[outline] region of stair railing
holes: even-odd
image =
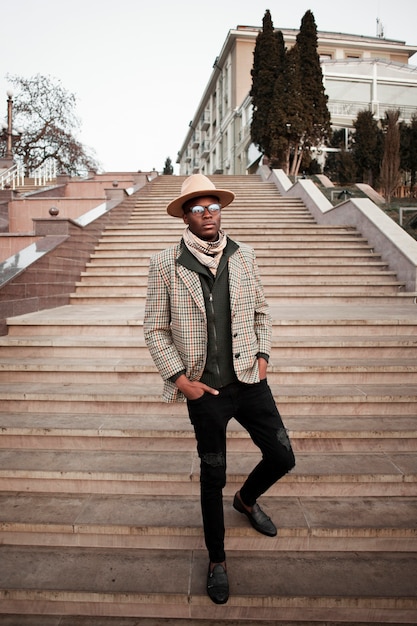
[[[0,190],[9,189],[17,189],[15,188],[24,185],[24,166],[20,164],[15,164],[0,174]]]
[[[37,168],[31,172],[30,177],[34,179],[34,184],[37,186],[45,186],[49,182],[56,179],[57,171],[56,161],[52,159],[47,161]]]

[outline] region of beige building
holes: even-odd
[[[254,47],[260,28],[239,25],[235,30],[230,30],[219,55],[214,62],[212,73],[177,157],[180,176],[199,172],[207,174],[244,174],[250,172],[258,163],[260,154],[250,140],[250,127],[252,112],[250,92]],[[401,41],[391,40],[380,37],[368,37],[338,33],[318,32],[318,52],[321,59],[324,84],[329,100],[328,104],[333,128],[350,128],[359,111],[370,108],[379,120],[388,108],[400,108],[402,119],[409,121],[413,113],[417,112],[417,67],[408,64],[410,57],[417,52],[417,47],[408,45]],[[298,30],[281,28],[287,48],[294,45]]]

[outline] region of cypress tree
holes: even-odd
[[[286,50],[283,36],[281,31],[277,31],[275,34],[277,41],[278,60],[277,69],[277,74],[274,85],[273,94],[268,113],[269,151],[268,155],[271,167],[275,167],[286,168],[289,140],[288,127],[287,128],[288,118],[286,107],[288,82],[286,54]]]
[[[312,12],[308,10],[303,18],[300,30],[293,48],[286,52],[283,36],[279,30],[275,33],[269,9],[263,19],[263,27],[256,40],[252,73],[252,86],[250,94],[252,98],[253,114],[251,128],[251,139],[262,153],[269,158],[270,165],[284,167],[289,174],[291,154],[293,159],[290,173],[297,174],[302,160],[309,161],[311,156],[302,153],[326,141],[330,134],[330,116],[327,106],[327,97],[324,91],[320,61],[317,51],[317,30]]]
[[[318,46],[317,29],[313,13],[309,9],[302,18],[300,29],[296,39],[299,53],[299,60],[300,74],[302,78],[302,101],[301,105],[303,112],[302,116],[304,128],[304,133],[301,139],[301,147],[305,150],[316,147],[327,140],[331,133],[330,114],[327,107],[328,98],[325,93],[319,55],[317,51]],[[297,173],[302,155],[301,150],[298,159],[293,173]]]
[[[292,158],[291,169],[291,173],[296,173],[300,162],[297,157],[301,156],[301,148],[305,134],[304,108],[303,97],[303,89],[299,55],[299,47],[297,43],[286,54],[285,79],[287,84],[285,101],[286,121],[286,129],[288,140],[286,159],[286,172],[290,173],[290,162]]]
[[[251,71],[252,79],[252,85],[250,93],[252,100],[253,112],[251,126],[251,138],[253,142],[264,155],[271,157],[270,132],[269,128],[270,120],[269,112],[274,93],[275,81],[277,77],[279,63],[278,40],[275,34],[270,11],[267,10],[263,19],[263,26],[257,37],[254,52],[254,58],[253,67]]]

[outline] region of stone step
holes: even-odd
[[[383,261],[356,260],[353,256],[341,257],[340,262],[334,258],[330,261],[325,262],[323,257],[314,257],[308,261],[303,259],[292,259],[288,257],[280,257],[276,258],[260,257],[258,263],[262,275],[264,276],[275,272],[287,275],[301,271],[311,274],[343,274],[347,273],[374,274],[387,272],[390,276],[395,273],[388,270],[387,264]],[[93,258],[86,266],[86,275],[102,271],[124,275],[139,272],[147,276],[149,268],[149,257],[138,257],[134,259],[124,259],[120,258],[116,260],[109,257],[103,259]]]
[[[315,220],[309,211],[302,205],[277,204],[272,200],[266,200],[257,207],[257,213],[253,211],[252,204],[249,204],[248,210],[245,214],[245,208],[243,204],[237,207],[235,211],[223,211],[222,218],[222,223],[228,231],[229,225],[233,225],[233,219],[235,224],[241,219],[245,222],[253,224],[255,229],[259,221],[256,221],[260,211],[262,211],[262,220],[277,224],[283,223],[290,226],[294,220],[313,225]],[[163,223],[173,223],[184,228],[182,221],[178,220],[172,221],[165,211],[165,207],[161,206],[162,202],[148,205],[133,210],[129,216],[128,221],[129,225],[137,223],[145,223],[151,221],[156,224]]]
[[[60,383],[75,382],[82,379],[84,383],[119,384],[126,383],[146,385],[158,385],[160,376],[150,357],[123,357],[117,354],[111,359],[108,354],[94,358],[87,349],[80,349],[78,353],[85,351],[84,358],[65,355],[57,356],[26,356],[23,362],[20,356],[3,357],[0,366],[0,382],[25,382],[29,383],[46,382]],[[417,379],[417,357],[409,359],[403,358],[379,360],[342,358],[339,351],[338,358],[315,361],[311,358],[285,358],[285,362],[281,364],[280,356],[273,354],[271,363],[268,369],[268,379],[271,384],[291,385],[304,384],[320,384],[327,385],[333,382],[337,384],[413,384]]]
[[[56,357],[81,358],[84,353],[89,358],[111,358],[114,367],[121,359],[132,359],[138,364],[144,359],[149,362],[149,353],[143,337],[142,327],[131,328],[127,326],[97,328],[95,335],[73,334],[76,328],[68,326],[56,326],[48,329],[41,327],[41,331],[50,331],[50,336],[38,331],[33,338],[30,334],[30,328],[23,328],[24,332],[20,334],[14,333],[6,337],[0,337],[0,345],[2,357],[19,359]],[[284,334],[274,337],[271,359],[271,366],[284,368],[293,364],[288,359],[316,359],[316,364],[304,362],[305,366],[311,365],[325,367],[341,366],[345,365],[349,368],[367,365],[367,361],[374,359],[374,366],[384,366],[380,359],[389,359],[386,365],[393,365],[399,360],[399,365],[404,360],[405,365],[412,365],[412,361],[417,355],[417,344],[415,335],[402,335],[383,336],[375,333],[369,337],[359,335],[342,337],[296,336],[292,337]],[[25,368],[26,361],[20,365]],[[128,334],[132,329],[134,334]]]
[[[331,235],[318,233],[317,234],[308,232],[295,234],[270,232],[265,234],[251,233],[246,233],[246,240],[259,247],[266,248],[271,244],[278,249],[283,245],[293,245],[299,243],[320,244],[327,245],[344,244],[355,245],[370,248],[367,240],[358,236],[344,233]],[[140,233],[136,234],[132,232],[117,235],[115,234],[108,234],[102,237],[98,243],[97,249],[117,249],[126,245],[130,248],[133,244],[136,246],[141,246],[148,243],[160,244],[161,238],[161,233]],[[167,246],[171,243],[177,243],[179,238],[177,233],[168,234],[164,232],[164,242]],[[237,237],[238,231],[233,236]]]
[[[165,221],[168,218],[163,214],[157,214],[160,207],[146,211],[142,211],[138,214],[132,213],[128,221],[129,227],[146,229],[151,221],[154,228],[159,226],[162,230],[166,224],[168,231],[178,229],[179,238],[184,230],[184,225],[182,221],[176,221],[173,225]],[[265,220],[269,220],[282,227],[307,226],[315,226],[316,222],[309,212],[305,210],[282,208],[281,212],[275,211],[268,217],[265,216]],[[228,220],[222,219],[224,230],[231,237],[237,225],[241,220],[243,225],[250,227],[252,231],[256,230],[256,226],[252,217],[241,217],[237,213],[233,221],[231,215]],[[115,224],[120,225],[121,221],[116,221]]]
[[[288,265],[293,265],[295,268],[300,266],[311,267],[315,269],[325,267],[331,267],[337,265],[348,269],[356,265],[362,265],[366,266],[369,262],[369,268],[380,267],[386,267],[386,265],[380,261],[379,257],[370,254],[354,253],[351,251],[343,251],[342,255],[334,251],[327,257],[318,251],[311,256],[306,255],[299,251],[291,263],[291,255],[286,251],[281,251],[273,258],[263,253],[258,258],[258,264],[262,274],[263,267],[271,267],[285,271]],[[133,257],[127,252],[120,251],[114,251],[112,255],[109,251],[101,251],[91,256],[90,261],[91,266],[134,267],[144,267],[148,268],[151,251],[139,250],[132,251]]]
[[[199,459],[196,451],[170,451],[164,454],[159,451],[136,450],[132,452],[127,451],[63,450],[32,450],[20,449],[0,449],[0,490],[4,491],[120,494],[145,495],[198,496],[200,477]],[[297,452],[296,467],[267,491],[269,496],[282,497],[288,496],[297,497],[306,496],[335,497],[354,496],[415,497],[417,493],[417,461],[415,450],[410,452],[324,452],[318,449],[317,452]],[[234,452],[229,450],[227,457],[228,467],[227,485],[224,490],[224,495],[233,495],[259,460],[259,451]]]
[[[279,296],[283,293],[289,295],[298,293],[300,289],[313,288],[315,294],[323,293],[327,295],[330,290],[335,295],[359,291],[361,287],[366,287],[377,295],[392,292],[396,294],[405,284],[390,277],[382,277],[381,280],[372,282],[371,278],[359,276],[352,277],[349,282],[341,282],[338,276],[323,276],[316,278],[302,275],[297,282],[289,280],[282,283],[280,276],[270,276],[263,280],[266,297]],[[77,293],[81,292],[101,295],[112,291],[114,295],[146,295],[148,281],[145,279],[140,281],[127,277],[119,278],[116,285],[111,277],[106,277],[102,281],[93,276],[75,283]]]
[[[0,540],[3,546],[19,545],[23,538],[27,546],[53,546],[94,548],[155,549],[202,550],[203,544],[199,496],[159,496],[100,494],[84,494],[0,492]],[[262,507],[278,526],[278,535],[274,538],[261,537],[251,528],[246,519],[232,508],[230,495],[225,500],[225,523],[227,530],[227,549],[229,558],[237,551],[247,550],[248,555],[260,550],[282,554],[289,550],[299,550],[301,559],[304,552],[327,551],[331,559],[332,552],[374,552],[384,550],[416,553],[415,502],[411,497],[364,497],[266,497],[262,498]]]
[[[231,216],[235,217],[241,214],[254,222],[257,215],[262,211],[262,216],[266,216],[273,222],[274,218],[281,213],[287,212],[289,216],[294,212],[301,212],[311,218],[311,214],[303,202],[298,198],[291,198],[279,196],[273,193],[264,194],[256,192],[249,197],[245,197],[245,193],[240,194],[231,205],[224,207],[222,214],[222,218],[228,220]],[[173,199],[167,195],[163,197],[162,195],[152,199],[147,199],[143,198],[142,201],[137,201],[132,214],[140,218],[144,215],[154,215],[159,219],[164,219],[172,221],[172,219],[166,212],[166,206]],[[256,201],[256,208],[254,205]]]
[[[264,258],[266,258],[267,263],[271,263],[271,255],[275,261],[275,264],[288,263],[288,259],[294,259],[295,263],[305,259],[307,264],[311,261],[312,264],[322,263],[326,265],[326,260],[333,262],[338,261],[342,262],[346,261],[350,263],[353,261],[359,262],[374,261],[380,261],[380,256],[364,249],[362,250],[352,248],[339,249],[337,246],[331,249],[327,248],[325,253],[321,247],[307,250],[298,248],[278,249],[274,249],[272,254],[271,249],[258,249],[256,255],[261,267]],[[111,259],[113,263],[117,263],[119,259],[131,260],[133,262],[137,259],[149,259],[152,254],[163,248],[162,244],[157,250],[156,248],[144,249],[134,248],[127,250],[120,249],[116,250],[101,250],[97,249],[90,257],[90,261],[104,259]]]
[[[228,235],[230,229],[244,233],[262,235],[271,232],[279,234],[287,233],[296,236],[300,234],[309,232],[319,234],[339,235],[343,234],[360,238],[364,237],[355,227],[348,224],[319,224],[313,220],[309,211],[305,208],[291,209],[287,212],[284,207],[278,211],[278,218],[260,222],[258,213],[254,215],[252,211],[247,213],[240,208],[234,213],[222,213],[222,224]],[[132,233],[137,234],[154,234],[160,232],[182,234],[185,227],[182,219],[172,220],[167,214],[158,212],[154,207],[148,211],[142,210],[129,212],[129,218],[118,221],[109,222],[102,231],[102,238],[113,233],[120,235]],[[270,212],[271,219],[277,213],[277,209],[275,206]],[[262,207],[262,216],[268,213],[268,207]],[[292,224],[294,217],[298,220],[296,225]],[[150,221],[149,215],[153,215]]]
[[[0,447],[4,449],[53,450],[58,449],[67,450],[125,451],[136,452],[142,450],[157,452],[192,452],[196,449],[194,435],[184,406],[180,415],[161,415],[156,404],[152,411],[129,416],[104,413],[64,413],[58,414],[44,412],[32,413],[0,412],[0,426],[1,430]],[[295,415],[286,417],[285,421],[295,452],[368,452],[411,452],[416,450],[417,444],[416,416],[386,416],[376,415],[353,417],[347,414],[337,416],[333,414],[317,415],[311,412],[304,416]],[[243,453],[255,450],[247,433],[234,419],[228,424],[228,450]]]
[[[238,222],[242,219],[243,223],[252,224],[254,229],[261,222],[257,219],[262,211],[262,220],[277,225],[285,224],[291,226],[295,221],[310,225],[315,225],[315,219],[303,205],[275,204],[273,200],[266,200],[257,207],[257,213],[254,212],[251,203],[246,209],[244,204],[237,206],[235,211],[223,211],[222,216],[222,224],[227,233],[230,227],[235,227]],[[165,223],[184,228],[183,220],[179,219],[173,220],[165,211],[165,207],[160,205],[163,203],[158,203],[140,207],[131,211],[125,223],[129,225],[142,224],[145,226],[150,222],[154,225]],[[120,224],[122,220],[116,220],[114,224]]]
[[[233,553],[227,558],[231,597],[227,605],[215,606],[206,595],[207,556],[203,550],[170,550],[67,547],[37,547],[3,546],[0,579],[0,599],[3,613],[55,615],[106,616],[133,618],[146,625],[148,618],[159,619],[154,624],[163,624],[159,618],[199,623],[209,617],[213,623],[237,623],[243,614],[248,623],[269,623],[285,613],[286,623],[321,623],[393,623],[412,624],[417,610],[414,582],[416,554],[385,552],[343,553],[283,551],[278,560],[273,552],[263,551],[249,555],[243,551]],[[108,624],[107,619],[92,624]],[[345,573],[351,573],[347,582]]]
[[[32,606],[32,612],[24,615],[9,614],[3,618],[3,626],[24,626],[27,624],[30,626],[65,626],[66,624],[73,626],[74,622],[71,617],[67,620],[66,616],[47,615],[41,616],[32,614],[34,609]],[[76,626],[119,626],[134,626],[139,622],[133,617],[106,617],[105,622],[103,621],[103,617],[91,616],[77,616]],[[147,617],[140,620],[140,626],[188,626],[190,620],[186,618],[157,618]],[[298,616],[296,620],[290,622],[286,619],[274,619],[273,621],[261,619],[252,618],[250,622],[251,626],[288,626],[295,623],[299,626],[311,626],[312,622],[300,621],[301,616]],[[215,618],[200,620],[199,625],[204,626],[236,626],[236,620],[232,620]],[[337,619],[333,620],[326,619],[325,626],[337,626],[346,625],[346,621]],[[415,623],[402,621],[401,625],[396,621],[394,625],[391,620],[391,626],[415,626]],[[365,622],[355,622],[353,625],[351,621],[348,626],[365,626]],[[279,615],[286,614],[286,610],[277,612]],[[368,620],[366,624],[372,623]]]
[[[278,192],[277,188],[269,187],[263,187],[264,183],[252,185],[245,183],[242,185],[235,186],[232,190],[235,194],[235,199],[233,203],[224,208],[224,212],[234,211],[243,204],[248,205],[254,212],[259,208],[253,203],[269,201],[279,206],[283,204],[288,206],[297,205],[301,205],[305,207],[305,205],[301,198],[287,196],[283,196]],[[158,193],[145,194],[140,192],[136,194],[134,198],[136,207],[140,208],[145,207],[153,206],[165,212],[166,205],[176,196],[171,194],[180,193],[180,187],[177,187],[176,192],[171,189],[167,190],[162,188],[158,189]]]
[[[231,215],[237,215],[241,212],[253,220],[260,210],[272,217],[279,211],[288,210],[290,214],[294,210],[299,210],[311,215],[302,200],[298,198],[293,198],[278,196],[274,192],[270,193],[260,193],[257,189],[254,194],[248,195],[246,191],[240,194],[235,200],[232,205],[224,208],[223,215],[226,218]],[[163,197],[162,195],[155,198],[146,198],[138,199],[135,206],[136,214],[140,216],[144,213],[152,212],[157,214],[160,218],[171,219],[166,212],[166,205],[173,198],[166,195]],[[256,209],[254,206],[254,201],[256,201]]]
[[[44,413],[95,412],[110,411],[115,415],[136,415],[139,409],[144,412],[148,411],[153,414],[157,411],[161,415],[179,415],[185,410],[182,403],[161,403],[162,385],[144,386],[127,383],[117,385],[72,383],[51,383],[0,383],[0,399],[3,411]],[[373,415],[410,416],[417,414],[417,385],[402,384],[312,385],[271,385],[273,394],[283,417],[292,416],[304,416],[312,413],[323,416],[332,415],[338,416],[351,414],[357,416]]]
[[[285,236],[297,237],[301,235],[324,236],[349,237],[355,240],[364,240],[359,232],[350,228],[337,226],[332,227],[315,224],[299,224],[295,227],[291,225],[285,226],[279,226],[273,225],[264,227],[257,225],[255,229],[252,223],[239,220],[239,223],[233,225],[234,233],[240,233],[250,237],[257,236],[261,241],[263,236],[269,236],[275,234],[280,237]],[[109,226],[103,231],[101,240],[106,240],[109,236],[110,238],[133,237],[151,237],[165,235],[181,237],[185,225],[178,226],[177,224],[171,225],[165,223],[156,224],[153,220],[151,225],[147,225],[146,230],[144,228],[145,224],[137,227],[130,224],[123,226]]]
[[[288,274],[292,271],[296,272],[303,268],[308,272],[320,272],[327,273],[352,271],[373,272],[385,270],[390,271],[386,262],[380,260],[372,255],[361,259],[361,255],[357,256],[343,254],[345,255],[339,259],[333,256],[329,257],[324,263],[324,257],[314,256],[309,259],[302,257],[291,259],[286,256],[269,257],[265,256],[260,256],[257,260],[261,273],[269,269],[284,274]],[[138,259],[138,263],[143,263],[143,261]]]
[[[268,241],[265,237],[261,242],[256,242],[256,239],[248,239],[247,243],[257,248],[256,253],[261,255],[267,251],[270,255],[272,250],[277,252],[298,250],[300,245],[308,243],[308,250],[321,252],[333,249],[340,252],[343,257],[343,251],[348,250],[367,253],[370,249],[368,244],[345,239],[338,240],[334,239],[330,240],[326,238],[320,240],[319,236],[313,241],[307,235],[305,238],[301,237],[298,240],[294,239],[283,238],[281,242],[272,236]],[[155,251],[162,249],[160,242],[160,237],[155,236],[154,238],[145,238],[135,241],[134,237],[130,242],[128,237],[117,241],[104,240],[98,244],[95,250],[95,254],[108,251],[150,251],[150,255]],[[172,238],[166,237],[164,244],[167,247],[178,242],[178,237],[174,235]],[[295,257],[299,256],[295,253]]]
[[[285,200],[277,201],[273,198],[266,197],[260,200],[255,212],[252,200],[245,201],[241,200],[233,207],[229,207],[222,212],[222,224],[227,227],[234,220],[235,224],[241,218],[248,222],[254,223],[254,227],[261,222],[257,218],[262,210],[262,220],[271,222],[273,224],[279,223],[281,220],[290,223],[292,217],[297,216],[302,218],[304,222],[312,224],[315,221],[310,212],[300,200],[291,204]],[[159,219],[169,219],[164,209],[161,210],[160,206],[151,206],[146,210],[133,211],[130,221],[134,221],[135,217],[139,220],[146,216],[148,217],[157,214]]]
[[[297,337],[291,338],[284,336],[280,339],[276,338],[271,355],[271,365],[278,365],[282,359],[296,359],[302,356],[306,359],[319,359],[323,367],[331,366],[332,360],[338,360],[340,366],[346,365],[348,369],[356,364],[360,367],[365,364],[367,360],[377,359],[376,363],[382,364],[380,359],[389,359],[388,364],[393,359],[406,364],[408,360],[416,358],[416,346],[415,336],[403,336],[387,337],[376,335],[366,338],[361,336],[357,338],[351,337],[327,338],[319,339],[315,337]]]
[[[329,305],[336,304],[351,304],[352,306],[365,305],[383,305],[396,304],[400,295],[391,289],[389,294],[385,292],[379,293],[373,292],[369,294],[364,291],[351,292],[347,294],[334,295],[330,293],[315,294],[303,293],[300,292],[291,294],[283,292],[281,295],[269,295],[266,291],[269,302],[273,305],[288,304],[301,306],[312,305],[319,305],[326,306],[327,301]],[[115,295],[97,294],[74,293],[70,295],[70,303],[76,305],[95,305],[99,306],[107,303],[112,306],[117,305],[124,305],[128,306],[134,304],[138,306],[144,306],[146,294],[140,295],[130,295],[126,294],[118,296]],[[408,304],[412,304],[417,297],[417,293],[408,292],[403,294],[404,301]]]
[[[305,204],[303,203],[302,199],[288,196],[284,197],[278,194],[276,189],[271,188],[267,190],[263,189],[262,184],[252,189],[246,189],[245,185],[239,189],[235,188],[234,190],[236,197],[232,205],[224,206],[224,214],[228,214],[232,212],[238,212],[240,206],[246,206],[252,214],[258,212],[260,208],[263,204],[267,203],[270,208],[274,206],[279,207],[285,206],[292,207],[302,207],[306,210]],[[161,190],[158,194],[151,196],[140,195],[136,196],[135,203],[137,209],[153,207],[161,211],[161,214],[166,215],[165,210],[168,203],[173,199],[172,192],[166,192]]]
[[[359,277],[376,282],[389,278],[396,279],[395,272],[384,271],[377,267],[373,269],[359,265],[327,267],[323,268],[301,264],[297,266],[293,265],[288,268],[270,265],[261,268],[262,282],[266,284],[278,279],[282,285],[283,281],[291,283],[298,280],[302,280],[307,276],[313,281],[327,280],[327,276],[336,277],[340,282],[347,283],[357,280]],[[86,272],[81,272],[81,282],[93,280],[104,282],[108,280],[112,280],[116,277],[125,281],[147,282],[148,274],[147,264],[122,266],[118,264],[111,266],[100,265],[96,263],[95,265],[90,264]]]
[[[305,286],[328,286],[361,285],[373,286],[380,285],[394,285],[400,288],[405,284],[396,280],[395,272],[342,273],[342,267],[338,273],[321,273],[316,270],[311,275],[309,268],[304,268],[298,272],[294,270],[288,274],[281,270],[277,272],[272,269],[269,273],[262,271],[262,280],[264,287],[294,286],[298,281]],[[76,287],[85,286],[105,286],[109,289],[114,289],[114,277],[117,276],[117,284],[121,287],[129,286],[136,287],[143,286],[147,287],[147,275],[146,268],[133,274],[132,267],[128,273],[123,268],[117,267],[111,272],[88,272],[82,273],[80,281],[76,283]]]
[[[343,346],[347,342],[361,340],[362,346],[378,338],[388,346],[398,337],[401,345],[410,338],[413,343],[417,334],[416,314],[417,309],[414,303],[400,302],[398,298],[395,302],[380,306],[374,305],[364,306],[359,309],[350,305],[337,305],[330,303],[324,305],[312,305],[307,308],[287,304],[270,305],[273,336],[279,338],[279,343],[274,342],[274,347],[278,348],[283,338],[287,338],[289,343],[305,337],[307,341],[313,340],[319,345],[331,338],[335,347]],[[84,306],[67,305],[56,308],[14,317],[8,320],[9,336],[0,338],[0,342],[8,341],[11,337],[27,335],[31,336],[31,341],[42,335],[53,336],[57,335],[65,342],[65,335],[87,337],[100,335],[104,342],[108,339],[113,342],[113,336],[133,336],[139,341],[144,337],[142,332],[144,307],[135,305],[104,305]]]

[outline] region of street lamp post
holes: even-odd
[[[23,131],[20,129],[13,133],[13,91],[7,91],[7,122],[3,124],[0,130],[0,139],[4,140],[5,146],[4,157],[1,159],[3,167],[10,167],[13,163],[13,142],[20,137]]]
[[[7,119],[6,142],[6,156],[5,154],[6,159],[13,159],[12,146],[12,122],[13,94],[10,90],[7,93],[8,98],[7,99]]]
[[[6,159],[13,159],[12,146],[12,136],[13,132],[12,130],[13,98],[13,94],[10,90],[7,93],[8,98],[7,99],[7,132],[6,155]]]

